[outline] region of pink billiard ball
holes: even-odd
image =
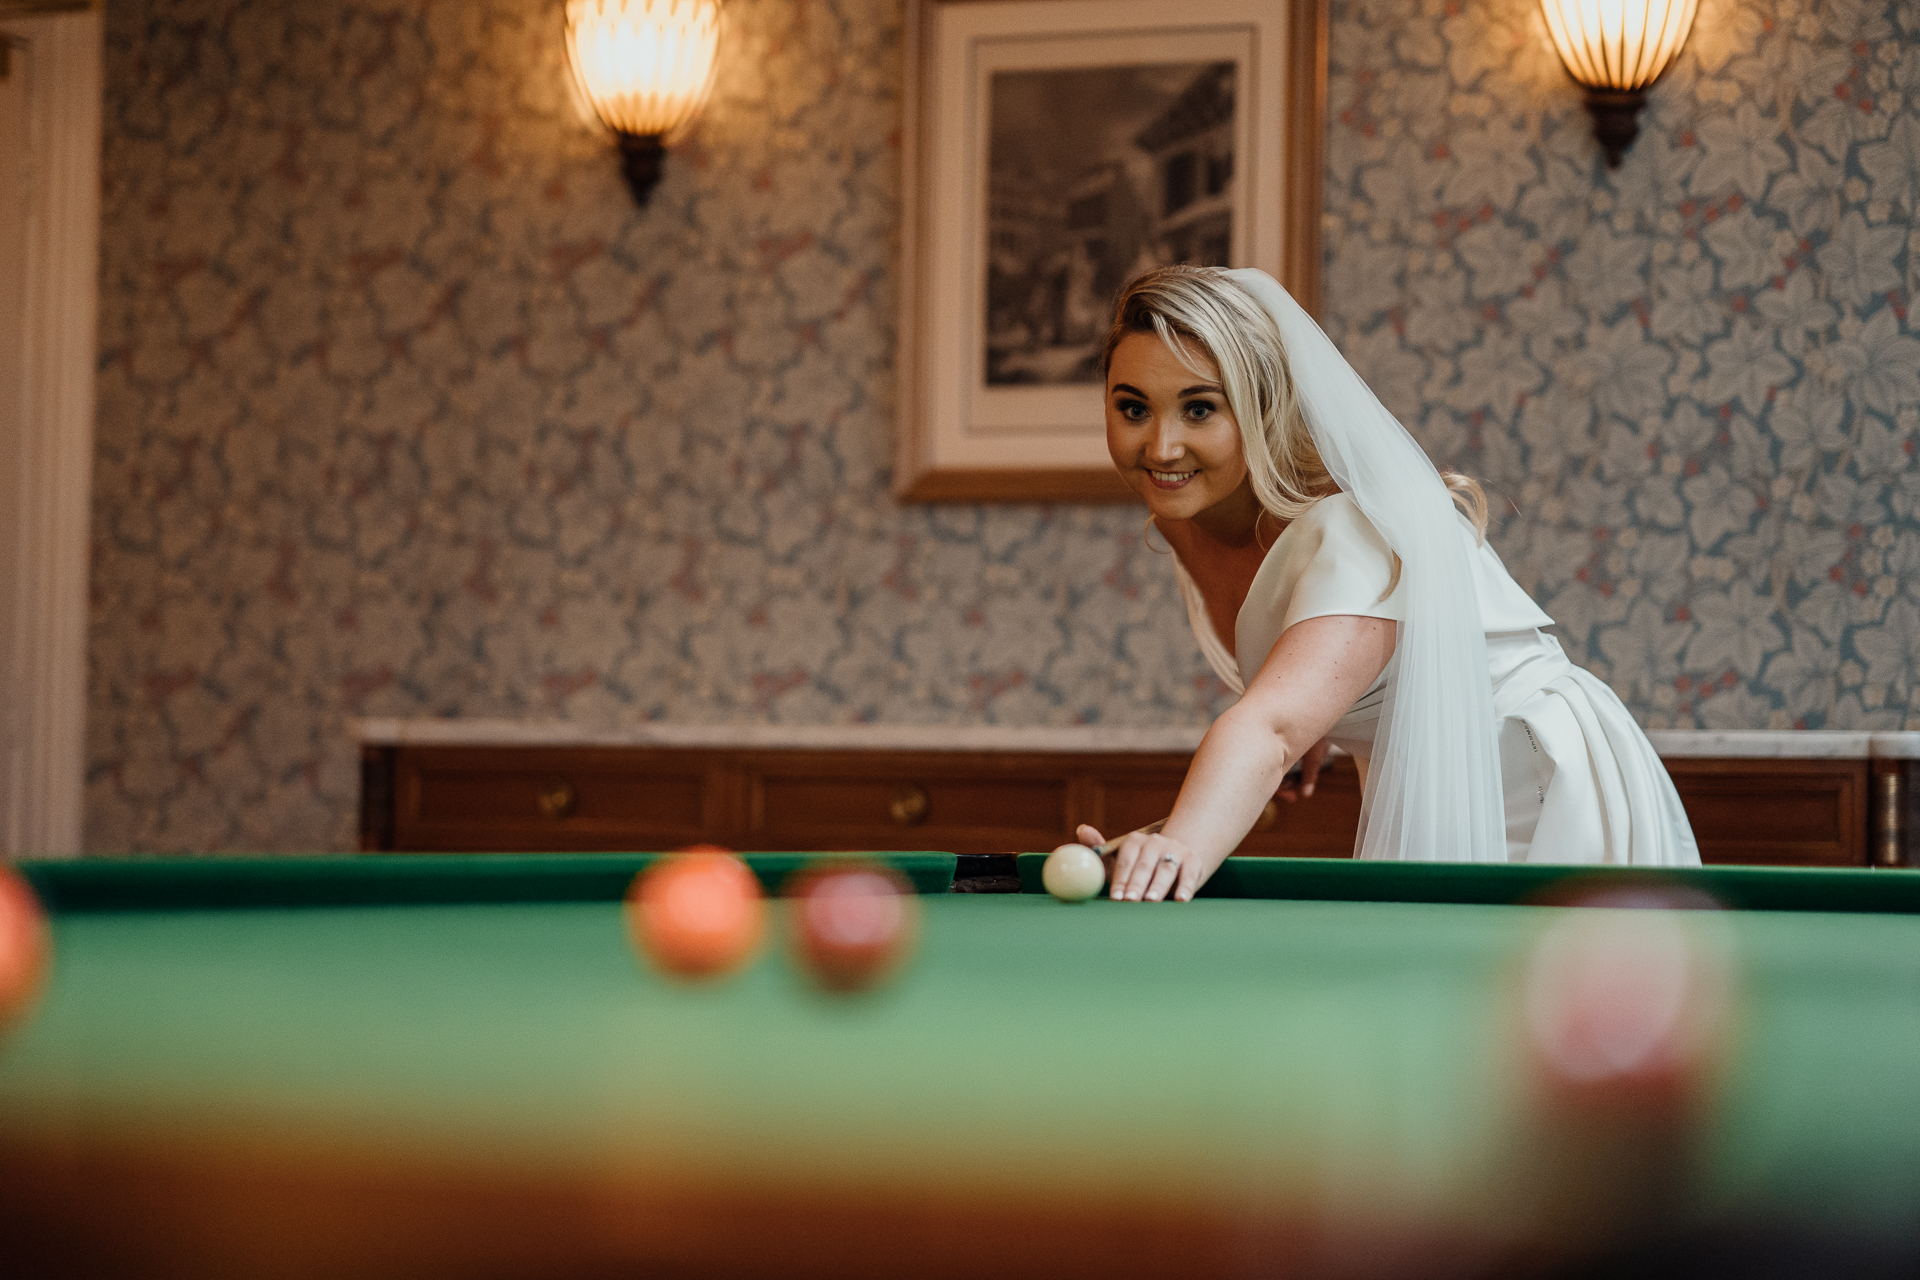
[[[849,992],[869,988],[893,973],[905,961],[917,935],[918,900],[911,885],[898,872],[882,865],[856,863],[813,868],[797,876],[787,890],[793,901],[792,942],[798,963],[820,987],[830,991]]]
[[[44,911],[26,879],[9,867],[0,866],[0,1033],[29,1010],[43,982],[51,950],[51,934]]]

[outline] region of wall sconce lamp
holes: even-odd
[[[1605,154],[1608,168],[1616,168],[1638,133],[1637,117],[1645,102],[1646,93],[1675,60],[1689,35],[1699,0],[1539,0],[1553,45],[1568,74],[1584,89],[1586,105],[1594,120],[1594,133]]]
[[[721,32],[721,0],[569,0],[565,10],[568,59],[581,95],[599,121],[615,135],[622,159],[622,172],[638,204],[644,208],[661,176],[666,141],[692,121],[705,101],[713,81]]]

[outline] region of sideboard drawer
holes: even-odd
[[[1675,758],[1665,762],[1686,809],[1705,863],[1856,866],[1867,864],[1869,760],[1814,760]]]
[[[1049,849],[1067,839],[1084,809],[1084,790],[1074,777],[1085,758],[1047,753],[951,752],[790,751],[743,754],[744,811],[734,847],[777,850],[927,848],[964,853],[998,853]]]
[[[678,827],[699,826],[705,782],[704,774],[658,775],[565,764],[546,770],[441,767],[423,769],[414,777],[417,796],[413,817],[421,823],[442,824],[453,822],[536,824],[576,819],[582,823],[640,823]]]
[[[398,762],[395,780],[395,847],[429,851],[551,849],[630,849],[700,841],[720,809],[713,761],[676,752],[654,753],[566,749],[505,751],[494,749],[432,748],[409,752]]]
[[[826,830],[835,828],[1002,827],[1056,830],[1067,818],[1067,783],[1064,777],[1016,778],[997,773],[983,776],[936,765],[929,767],[820,768],[755,770],[753,830]]]

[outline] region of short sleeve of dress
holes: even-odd
[[[1348,495],[1341,493],[1322,500],[1288,529],[1284,563],[1279,568],[1276,594],[1287,601],[1276,636],[1300,621],[1328,615],[1348,615],[1401,620],[1404,594],[1394,576],[1395,558],[1389,546]]]

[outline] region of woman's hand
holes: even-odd
[[[1179,902],[1189,901],[1212,868],[1204,865],[1204,860],[1179,840],[1161,835],[1129,834],[1115,852],[1105,858],[1109,873],[1109,890],[1112,900],[1161,901],[1170,895]],[[1076,830],[1076,837],[1091,848],[1105,842],[1099,830],[1083,824]]]
[[[1283,782],[1277,793],[1277,797],[1289,804],[1314,794],[1319,776],[1330,747],[1330,740],[1323,737],[1306,752],[1299,762],[1297,780],[1291,772]]]

